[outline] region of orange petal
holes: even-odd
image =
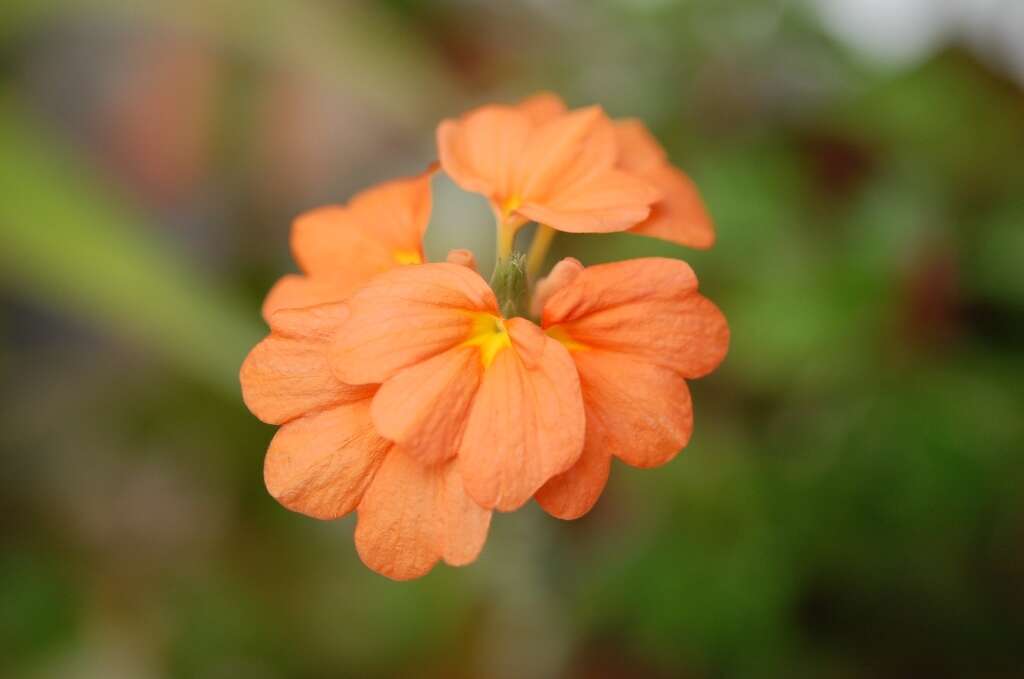
[[[475,272],[479,273],[475,258],[473,252],[467,249],[451,249],[447,256],[446,261],[450,263],[460,265],[470,269]]]
[[[549,478],[567,470],[578,458],[582,449],[584,426],[583,409],[576,369],[566,349],[525,319],[514,318],[505,322],[512,341],[512,349],[500,351],[486,370],[467,422],[459,452],[460,467],[466,490],[481,506],[508,511],[521,507]]]
[[[374,237],[398,250],[421,252],[423,239],[429,223],[432,205],[431,180],[438,166],[432,165],[424,172],[416,176],[388,181],[359,193],[350,200],[349,209],[353,217],[363,224],[363,228],[370,228]]]
[[[584,268],[579,260],[570,257],[562,259],[553,267],[548,276],[540,280],[536,285],[531,305],[531,313],[537,317],[541,316],[545,303],[550,296],[570,283]]]
[[[657,201],[661,195],[653,185],[633,175],[614,169],[586,176],[583,180],[566,188],[544,202],[526,202],[516,211],[529,220],[544,224],[561,231],[576,233],[605,233],[625,230],[646,219],[650,213],[650,205]]]
[[[375,433],[369,415],[369,398],[332,408],[290,421],[281,427],[271,442],[265,461],[264,475],[267,488],[271,495],[287,508],[318,519],[333,519],[344,515],[355,509],[392,444]]]
[[[672,370],[630,359],[622,355],[598,350],[572,351],[580,377],[586,416],[586,440],[580,460],[567,472],[555,477],[536,493],[536,500],[550,514],[561,519],[575,519],[585,514],[594,506],[606,485],[612,454],[634,466],[653,467],[668,462],[688,443],[693,426],[692,405],[688,389],[683,379]]]
[[[442,490],[444,502],[443,508],[445,521],[444,548],[441,555],[445,563],[454,566],[463,566],[475,561],[485,543],[491,519],[491,511],[481,507],[466,493],[456,460],[447,464],[443,471],[443,483]]]
[[[479,275],[466,267],[449,263],[433,263],[395,269],[375,277],[346,302],[351,312],[330,352],[331,362],[337,376],[346,383],[357,384],[383,383],[402,369],[416,364],[455,346],[471,334],[473,319],[467,312],[482,311],[498,314],[497,303],[492,291]]]
[[[354,387],[341,382],[334,376],[327,359],[328,347],[348,313],[343,303],[298,310],[281,310],[271,317],[271,334],[253,348],[241,367],[240,379],[244,401],[252,413],[265,422],[279,424],[311,411],[364,398],[368,395],[366,387]]]
[[[552,118],[534,128],[526,145],[520,149],[513,186],[515,193],[525,202],[547,203],[555,198],[568,187],[612,168],[615,164],[617,155],[613,126],[598,106],[590,106]]]
[[[457,120],[447,119],[440,124],[437,133],[437,140],[441,165],[446,174],[464,190],[481,193],[500,205],[511,195],[514,167],[529,137],[531,125],[528,115],[513,107],[501,106],[485,106],[469,112]]]
[[[430,171],[419,176],[386,182],[357,194],[346,207],[334,206],[323,207],[302,214],[293,222],[292,247],[296,261],[307,274],[344,275],[352,287],[360,285],[374,275],[403,263],[396,253],[416,253],[422,262],[422,238],[429,221],[431,206]]]
[[[688,247],[706,250],[714,244],[715,234],[712,222],[695,185],[685,174],[668,163],[666,152],[640,121],[633,119],[626,119],[615,122],[616,138],[619,150],[619,168],[648,182],[659,190],[662,199],[652,206],[651,213],[647,219],[629,230],[635,233],[670,241]]]
[[[698,377],[709,373],[724,359],[729,343],[729,329],[725,318],[713,303],[697,293],[697,280],[689,266],[681,261],[662,258],[643,258],[585,268],[570,284],[551,296],[544,308],[543,327],[549,329],[556,326],[575,341],[589,347],[622,353],[633,358],[669,368],[688,378]]]
[[[372,412],[374,424],[381,435],[399,444],[406,453],[425,464],[438,463],[456,454],[468,411],[480,381],[481,366],[479,349],[472,347],[463,347],[450,350],[403,370],[384,383],[373,400]]]
[[[560,230],[578,232],[602,232],[623,230],[646,218],[649,213],[649,205],[659,198],[657,190],[645,180],[615,169],[618,153],[615,128],[599,108],[590,106],[559,117],[538,128],[524,154],[519,184],[523,204],[517,209],[518,214]]]
[[[618,164],[621,169],[633,174],[645,174],[657,168],[667,164],[667,154],[643,123],[636,119],[623,119],[615,121],[615,131],[617,144],[619,151]]]
[[[646,179],[659,188],[663,199],[653,205],[650,216],[644,221],[630,229],[631,232],[646,236],[658,238],[696,249],[708,249],[715,243],[714,226],[695,185],[684,173],[669,165],[657,168],[645,175]]]
[[[290,274],[279,279],[268,294],[263,304],[262,315],[268,323],[275,312],[287,309],[299,309],[322,304],[339,302],[345,299],[355,288],[356,279],[345,274],[335,276],[325,274],[316,278],[297,274]]]
[[[355,536],[356,549],[365,564],[376,572],[396,580],[406,580],[424,576],[440,558],[453,565],[464,565],[475,560],[484,544],[490,523],[491,512],[480,507],[469,499],[462,488],[454,460],[440,465],[421,465],[397,448],[390,452],[358,507],[359,516]]]
[[[519,102],[516,106],[518,110],[526,114],[532,123],[540,124],[566,113],[567,107],[559,96],[550,92],[539,92]]]
[[[617,456],[633,466],[654,467],[669,462],[689,441],[693,426],[692,402],[685,381],[673,370],[630,358],[622,354],[597,350],[573,351],[581,382],[587,420],[587,445]]]
[[[589,512],[599,499],[607,483],[611,465],[611,455],[597,447],[588,444],[584,445],[582,456],[568,471],[552,478],[536,493],[535,498],[542,508],[552,516],[565,520],[577,519]]]
[[[327,206],[308,211],[294,220],[291,236],[294,257],[308,276],[288,275],[279,280],[263,303],[263,315],[266,320],[277,310],[300,308],[343,300],[374,275],[400,265],[423,262],[422,237],[429,221],[431,205],[430,181],[434,168],[418,176],[387,182],[367,190],[354,197],[347,206]]]

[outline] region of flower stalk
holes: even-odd
[[[516,236],[519,230],[523,225],[523,221],[507,215],[506,218],[498,223],[497,236],[497,260],[509,257],[514,250]]]
[[[539,223],[527,255],[526,266],[527,275],[530,280],[535,280],[544,263],[552,242],[555,235],[555,229]]]

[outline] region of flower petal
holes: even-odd
[[[437,138],[441,167],[455,183],[465,190],[481,193],[493,201],[500,203],[511,194],[513,174],[516,160],[522,152],[530,133],[531,123],[527,114],[513,107],[501,106],[486,106],[471,111],[456,120],[444,120],[438,127]]]
[[[455,460],[439,465],[421,465],[397,448],[390,452],[358,507],[359,516],[355,534],[356,549],[364,563],[376,572],[396,580],[408,580],[425,575],[441,557],[453,565],[463,565],[474,561],[485,543],[491,512],[481,508],[467,498],[459,482]]]
[[[526,114],[532,123],[536,125],[558,117],[566,112],[567,107],[559,96],[550,92],[539,92],[519,102],[515,107],[520,111]]]
[[[696,187],[687,175],[669,164],[667,154],[643,123],[635,119],[624,119],[615,122],[615,130],[619,153],[618,167],[650,183],[660,191],[661,199],[652,206],[651,213],[647,219],[629,230],[635,233],[670,241],[688,247],[707,249],[714,245],[715,233],[711,220]]]
[[[598,107],[587,107],[549,120],[535,130],[521,159],[516,185],[523,202],[516,211],[519,215],[564,231],[583,232],[602,232],[624,230],[649,215],[649,207],[660,195],[654,187],[644,180],[615,169],[618,152],[614,126]]]
[[[294,220],[291,238],[294,257],[307,275],[288,275],[278,281],[267,296],[262,309],[265,321],[277,310],[300,308],[343,300],[374,275],[401,265],[423,262],[422,238],[429,221],[431,206],[430,180],[433,172],[432,168],[419,176],[387,182],[367,190],[354,197],[347,206],[327,206],[306,212]]]
[[[660,194],[654,186],[643,180],[619,170],[611,169],[601,173],[590,175],[544,202],[526,202],[516,211],[529,220],[544,224],[561,231],[576,233],[604,233],[626,230],[647,218],[650,213],[650,205],[660,198]]]
[[[288,509],[321,519],[333,519],[344,515],[355,509],[392,444],[375,433],[369,415],[369,398],[314,413],[291,421],[281,427],[271,442],[264,464],[265,483],[270,494]]]
[[[552,478],[536,493],[535,498],[540,506],[549,514],[562,520],[573,520],[581,517],[590,511],[597,502],[606,486],[609,477],[612,457],[604,451],[596,447],[585,444],[581,457],[569,470]]]
[[[684,173],[669,165],[665,165],[649,172],[643,176],[661,191],[662,199],[653,205],[650,216],[644,221],[630,229],[632,233],[658,238],[696,249],[708,249],[715,243],[715,230],[711,219],[695,185]]]
[[[616,152],[614,130],[610,122],[598,106],[588,106],[547,120],[534,128],[516,160],[516,173],[513,184],[514,192],[525,202],[545,203],[555,198],[568,187],[612,168],[616,160]]]
[[[509,511],[519,508],[551,477],[567,470],[578,458],[582,449],[584,426],[583,408],[576,369],[567,351],[557,342],[547,337],[526,319],[515,318],[505,322],[513,347],[499,352],[486,370],[467,422],[459,452],[460,468],[467,492],[481,506]]]
[[[472,251],[467,249],[451,249],[445,260],[449,263],[460,265],[479,273],[475,257]]]
[[[384,383],[373,399],[372,413],[374,424],[381,435],[401,445],[403,451],[424,464],[433,464],[444,461],[456,454],[468,412],[480,380],[481,367],[479,350],[474,347],[462,347],[447,351],[401,371]]]
[[[433,165],[424,172],[415,176],[388,181],[359,193],[350,200],[349,209],[353,217],[361,223],[364,229],[369,227],[375,237],[397,250],[422,252],[422,241],[428,227],[432,207],[431,180],[438,167]]]
[[[467,312],[482,311],[497,314],[498,310],[494,294],[480,275],[463,266],[449,263],[435,263],[395,269],[374,278],[347,301],[351,314],[344,324],[330,353],[331,362],[337,376],[344,382],[355,384],[383,383],[404,368],[414,365],[457,345],[471,333],[473,319]]]
[[[636,467],[654,467],[668,462],[688,443],[693,427],[692,403],[685,381],[674,371],[631,359],[620,354],[594,350],[572,352],[580,377],[586,415],[586,440],[580,460],[567,472],[553,478],[536,495],[537,502],[550,514],[560,519],[575,519],[587,513],[596,503],[606,484],[613,454]]]
[[[361,284],[377,273],[402,264],[401,254],[414,253],[422,260],[422,239],[429,221],[431,208],[430,178],[432,173],[428,171],[418,176],[386,182],[357,194],[346,207],[334,206],[322,207],[302,214],[294,222],[291,241],[294,255],[301,268],[308,274],[345,274],[353,286]]]
[[[271,317],[271,334],[254,347],[243,363],[240,372],[243,400],[252,413],[263,421],[274,424],[286,422],[308,412],[364,398],[370,393],[365,387],[355,387],[341,382],[334,376],[327,359],[329,345],[348,313],[344,304],[331,304],[298,310],[281,310]]]
[[[627,172],[642,175],[668,163],[667,154],[658,142],[643,123],[637,119],[621,119],[614,122],[617,145],[619,150],[618,163],[619,167]]]
[[[480,553],[486,540],[492,515],[491,511],[480,507],[466,492],[457,465],[457,461],[453,461],[444,466],[442,480],[444,522],[444,548],[441,554],[443,560],[450,565],[457,566],[466,565],[476,560]]]
[[[322,304],[340,302],[358,286],[357,278],[341,272],[338,276],[326,274],[316,277],[294,274],[284,276],[278,280],[267,295],[262,308],[262,316],[269,323],[273,314],[280,310],[305,308]]]
[[[668,462],[688,443],[693,429],[692,403],[686,383],[675,371],[617,353],[598,350],[584,350],[572,352],[580,377],[587,420],[587,446],[621,458],[629,464],[640,467],[655,467]]]
[[[541,316],[545,304],[550,296],[570,283],[585,268],[577,259],[569,257],[561,260],[553,267],[547,277],[540,280],[536,285],[531,306],[531,313],[536,317]]]
[[[686,378],[700,377],[710,372],[724,359],[729,343],[729,329],[725,318],[715,305],[697,292],[697,279],[688,265],[681,261],[662,258],[643,258],[585,268],[570,284],[551,296],[544,308],[542,327],[549,329],[557,326],[576,342],[592,348],[613,351],[674,370]]]

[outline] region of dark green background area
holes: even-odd
[[[955,33],[913,58],[895,63],[852,48],[829,32],[809,3],[773,1],[429,2],[14,2],[0,8],[0,580],[0,675],[16,677],[710,677],[1016,677],[1024,667],[1024,82],[977,40]],[[289,220],[304,208],[345,199],[379,180],[418,172],[432,159],[435,123],[485,101],[512,101],[540,89],[557,90],[573,105],[600,103],[613,115],[643,118],[700,188],[719,231],[716,248],[702,253],[631,235],[557,236],[550,261],[569,254],[590,263],[653,255],[685,258],[731,322],[732,351],[717,373],[691,384],[697,421],[689,449],[660,470],[636,470],[615,462],[609,488],[591,515],[570,524],[547,518],[534,507],[497,517],[480,561],[462,570],[442,566],[415,583],[393,583],[364,568],[351,545],[352,519],[323,524],[282,510],[262,488],[262,457],[273,431],[244,410],[236,373],[247,350],[265,333],[258,306],[273,280],[294,268],[287,248]],[[436,259],[451,247],[472,247],[485,269],[492,262],[493,235],[485,203],[439,177],[427,250]],[[1007,2],[1004,21],[1024,21]]]

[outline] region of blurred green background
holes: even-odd
[[[16,677],[907,677],[1024,676],[1024,43],[1024,2],[917,0],[475,0],[136,2],[6,0],[0,7],[0,540],[0,675]],[[689,450],[660,471],[638,471],[616,463],[610,488],[591,515],[570,524],[548,519],[535,509],[495,518],[491,540],[477,564],[397,585],[363,568],[351,544],[352,519],[322,524],[282,510],[263,490],[261,464],[272,430],[241,405],[236,374],[247,349],[264,334],[258,305],[274,279],[293,268],[286,245],[292,216],[390,177],[418,172],[431,159],[437,120],[484,101],[512,101],[539,88],[645,120],[701,188],[719,229],[718,246],[699,253],[631,236],[558,237],[555,252],[594,262],[646,255],[687,259],[732,322],[732,352],[718,373],[693,384],[697,428]],[[428,253],[469,245],[488,262],[494,241],[485,204],[438,178]]]

